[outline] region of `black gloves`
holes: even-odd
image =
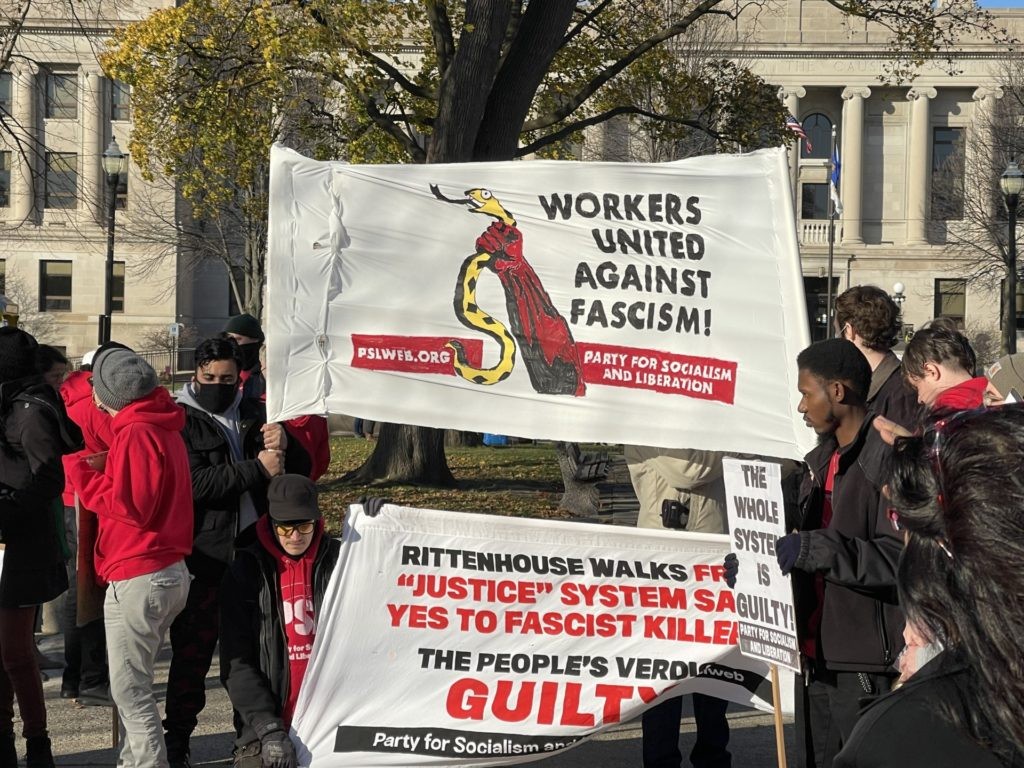
[[[278,728],[261,734],[261,747],[260,754],[263,768],[297,768],[297,759],[294,747],[287,733],[282,729]]]
[[[797,564],[801,552],[802,544],[802,537],[801,533],[797,532],[778,538],[775,543],[775,547],[777,560],[783,575],[789,574]]]
[[[724,560],[724,569],[725,567],[724,578],[726,583],[729,588],[734,589],[736,584],[739,567],[737,554],[733,553],[728,553]]]
[[[365,513],[370,517],[376,517],[379,513],[383,505],[391,503],[389,499],[381,497],[368,497],[364,496],[360,498],[360,502],[364,508]]]

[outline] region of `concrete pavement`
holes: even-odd
[[[49,670],[50,679],[44,683],[51,738],[57,766],[115,766],[117,753],[111,746],[111,708],[83,707],[70,700],[60,699],[60,670]],[[549,768],[641,768],[641,746],[639,722],[634,721],[617,727],[570,751],[542,761]],[[233,738],[231,711],[227,696],[220,684],[215,666],[207,680],[208,702],[192,741],[192,763],[197,766],[229,765]],[[731,705],[729,719],[732,733],[730,745],[735,767],[776,765],[774,732],[771,716]],[[59,635],[44,636],[39,646],[48,656],[63,658],[63,637]],[[681,745],[685,757],[692,742],[686,736],[694,732],[694,722],[688,705],[684,705]],[[158,664],[158,695],[162,701],[169,659],[169,648],[165,647]],[[792,754],[793,727],[790,723],[786,728],[788,751]],[[19,755],[24,756],[24,745],[19,738]],[[16,723],[16,731],[20,732],[20,723]]]

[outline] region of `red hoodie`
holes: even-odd
[[[99,531],[94,554],[97,574],[106,581],[123,580],[158,571],[182,559],[191,552],[193,537],[193,508],[189,462],[181,431],[185,424],[185,411],[174,402],[165,388],[159,386],[152,393],[129,404],[111,420],[113,436],[103,472],[90,468],[79,454],[64,457],[65,472],[77,491],[83,505],[96,513],[99,519]]]
[[[65,405],[69,417],[82,431],[85,449],[80,455],[88,455],[108,450],[113,438],[110,415],[96,407],[92,401],[91,371],[77,371],[70,374],[61,386],[60,393]],[[68,477],[66,480],[63,501],[64,505],[69,507],[74,505],[74,490]]]

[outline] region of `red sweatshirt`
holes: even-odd
[[[94,554],[97,574],[106,581],[123,580],[158,571],[182,559],[191,552],[193,536],[193,509],[189,461],[181,432],[185,423],[185,411],[174,402],[165,388],[159,387],[150,394],[131,403],[111,420],[113,436],[103,471],[92,470],[78,454],[64,457],[65,472],[77,491],[83,505],[96,513],[99,519],[99,531]]]
[[[268,516],[263,515],[257,523],[256,530],[260,543],[276,561],[283,615],[283,624],[288,650],[289,678],[288,699],[282,703],[282,719],[286,726],[290,726],[299,693],[308,664],[316,634],[316,620],[313,596],[313,567],[323,530],[323,521],[319,519],[309,547],[301,557],[293,557],[285,553],[277,543]]]
[[[61,386],[60,393],[65,405],[69,417],[82,431],[85,447],[81,455],[88,455],[108,450],[113,437],[110,415],[96,408],[92,400],[91,371],[77,371],[70,374]],[[63,500],[64,506],[74,506],[74,490],[68,477],[66,480]]]
[[[975,377],[940,393],[930,407],[932,411],[949,410],[968,410],[981,407],[983,403],[983,394],[988,384],[987,377]]]

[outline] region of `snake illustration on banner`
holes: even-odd
[[[518,348],[534,389],[541,394],[585,395],[585,387],[579,355],[567,323],[554,306],[535,271],[523,255],[523,238],[515,219],[489,190],[481,188],[466,190],[464,198],[454,199],[444,196],[436,185],[431,184],[430,189],[436,198],[444,202],[467,206],[470,212],[484,214],[495,219],[476,240],[476,252],[463,260],[455,289],[454,308],[457,319],[465,326],[488,335],[500,345],[499,361],[491,368],[478,368],[470,365],[460,342],[453,340],[446,345],[454,351],[453,367],[459,376],[479,385],[493,385],[507,379],[514,369]],[[479,307],[476,301],[476,288],[485,268],[496,274],[504,291],[509,327]]]

